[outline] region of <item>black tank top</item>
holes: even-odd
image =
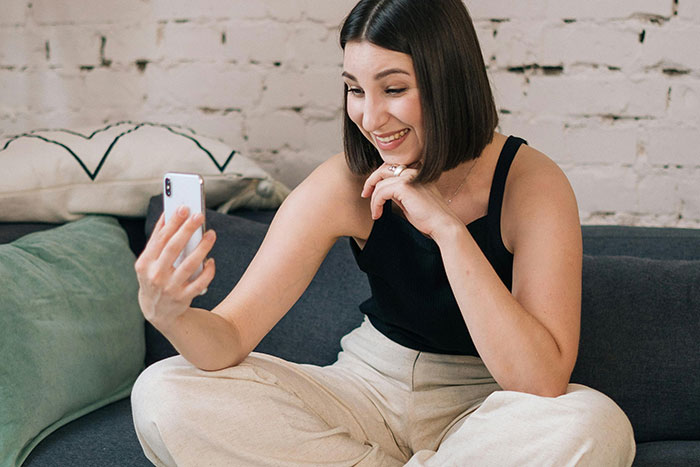
[[[439,249],[435,242],[418,231],[404,218],[392,211],[392,204],[389,200],[385,205],[382,216],[376,220],[364,248],[360,249],[354,240],[350,239],[352,250],[359,267],[367,274],[373,296],[360,305],[360,309],[369,319],[373,326],[390,339],[404,346],[415,350],[435,353],[479,356],[469,333],[447,278]],[[513,257],[503,244],[500,226],[501,211],[506,179],[513,159],[521,144],[527,144],[524,140],[511,136],[507,140],[500,154],[491,185],[487,215],[468,224],[467,228],[498,275],[506,286],[511,290]]]

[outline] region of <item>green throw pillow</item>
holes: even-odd
[[[135,258],[129,247],[126,234],[114,218],[91,216],[47,231],[30,234],[0,248],[0,466],[20,465],[39,442],[58,428],[87,413],[129,395],[132,385],[143,366],[145,350],[144,323],[137,300],[138,285],[133,267]]]

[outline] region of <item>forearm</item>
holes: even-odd
[[[502,282],[465,227],[460,225],[444,229],[435,239],[440,248],[448,279],[474,343],[482,359],[502,388],[542,395],[558,395],[564,392],[569,379],[571,370],[563,357],[556,340],[546,327],[531,314],[519,303]]]
[[[202,309],[191,307],[172,322],[167,323],[152,321],[150,322],[171,342],[178,352],[192,364],[203,370],[212,371],[236,365],[245,358],[242,351],[238,334],[234,326],[218,314]]]

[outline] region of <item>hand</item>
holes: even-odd
[[[384,203],[391,198],[403,212],[407,220],[417,229],[424,234],[434,238],[436,229],[448,226],[453,222],[461,223],[445,201],[434,183],[420,184],[412,183],[418,173],[417,169],[410,167],[403,169],[397,177],[390,165],[385,163],[372,173],[365,182],[361,195],[363,198],[371,197],[370,207],[373,219],[378,219],[382,215]]]
[[[214,231],[207,231],[199,245],[177,268],[172,267],[174,262],[184,248],[189,238],[203,224],[204,218],[201,213],[188,218],[188,209],[182,206],[166,225],[164,215],[160,217],[146,246],[134,265],[140,286],[138,298],[141,309],[146,319],[158,327],[169,325],[188,309],[193,299],[206,289],[215,274],[214,260],[210,258],[206,262],[202,273],[193,281],[189,280],[211,249],[216,239]]]

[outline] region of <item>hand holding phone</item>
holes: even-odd
[[[190,216],[199,213],[205,214],[205,205],[203,180],[201,176],[197,174],[175,173],[166,173],[163,178],[163,203],[165,220],[166,224],[172,216],[173,217],[180,206],[186,206],[189,210]],[[184,259],[198,246],[201,241],[206,228],[204,222],[201,227],[195,231],[188,241],[183,250],[175,261],[173,267],[177,268]],[[203,270],[203,262],[189,280],[195,280]],[[206,293],[206,289],[202,293]]]

